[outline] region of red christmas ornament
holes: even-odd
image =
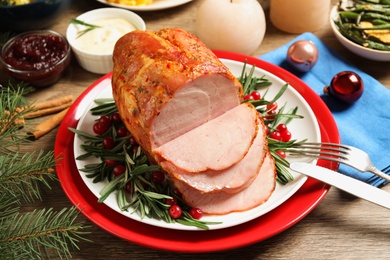
[[[361,97],[364,89],[364,85],[363,81],[359,75],[354,72],[350,71],[342,71],[334,76],[329,86],[324,87],[324,93],[335,97],[342,101],[350,104],[353,103]]]

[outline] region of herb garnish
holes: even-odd
[[[78,32],[77,34],[77,38],[80,37],[85,34],[95,29],[100,28],[100,26],[84,22],[84,21],[79,20],[75,18],[74,17],[71,21],[72,24],[76,24],[86,26],[87,28]]]

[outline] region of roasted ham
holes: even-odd
[[[113,58],[114,65],[112,77],[113,96],[124,123],[135,139],[141,146],[152,162],[160,164],[167,173],[174,184],[182,193],[184,199],[189,206],[198,207],[206,214],[224,214],[251,209],[265,202],[275,189],[275,167],[274,162],[268,151],[264,125],[255,108],[249,103],[243,103],[243,91],[239,82],[210,50],[192,34],[178,28],[167,28],[157,32],[143,31],[133,31],[119,39],[114,49]]]

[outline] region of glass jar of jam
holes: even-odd
[[[70,52],[70,47],[65,37],[53,31],[45,30],[43,31],[32,31],[20,34],[5,43],[1,52],[1,61],[4,67],[13,78],[27,82],[36,87],[42,87],[50,85],[58,81],[69,64],[71,55]]]

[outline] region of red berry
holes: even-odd
[[[278,140],[280,141],[281,139],[281,134],[279,131],[275,131],[273,132],[268,136],[273,139]]]
[[[288,129],[286,124],[281,124],[283,123],[279,124],[277,127],[277,130],[282,133],[283,132],[287,131]]]
[[[253,100],[260,100],[261,99],[261,95],[260,94],[258,91],[255,91],[250,94],[252,96]]]
[[[264,126],[266,134],[267,135],[269,135],[270,131],[268,125],[266,125]]]
[[[117,130],[117,136],[120,137],[124,137],[128,134],[128,130],[124,127],[119,127]]]
[[[106,127],[110,126],[111,122],[111,119],[107,116],[102,116],[99,118],[99,122],[103,123]]]
[[[275,110],[279,107],[278,106],[277,102],[275,102],[271,104],[267,104],[267,110]]]
[[[113,138],[108,136],[106,137],[104,137],[102,141],[103,147],[108,150],[111,150],[114,146],[115,142]]]
[[[244,97],[245,102],[247,100],[253,100],[253,96],[251,94],[249,94],[245,96]]]
[[[101,122],[97,121],[99,122],[96,122],[93,126],[93,130],[95,134],[100,135],[104,134],[106,132],[107,128],[105,124]]]
[[[170,205],[170,206],[178,204],[177,203],[177,199],[174,197],[171,198],[173,199],[166,199],[164,200],[164,204]]]
[[[111,119],[112,117],[112,121],[114,124],[118,124],[122,122],[122,120],[119,113],[117,112],[116,112],[112,114]]]
[[[124,165],[118,164],[119,165],[115,165],[113,169],[113,174],[116,176],[118,176],[122,174],[126,171],[126,167]]]
[[[182,195],[180,191],[176,188],[171,192],[179,198],[182,198]]]
[[[266,120],[274,120],[275,116],[273,116],[277,114],[277,111],[273,109],[268,111],[266,116],[263,118]]]
[[[119,162],[115,160],[111,160],[107,159],[104,161],[107,166],[112,166],[117,164]]]
[[[286,153],[285,152],[281,150],[277,150],[276,152],[280,157],[285,158],[286,158]]]
[[[133,183],[129,182],[125,185],[124,189],[127,193],[131,193],[132,191],[132,184]]]
[[[169,209],[169,215],[174,219],[176,219],[180,217],[182,213],[182,208],[181,210],[180,206],[176,205],[172,205]]]
[[[160,184],[164,182],[165,178],[165,174],[163,172],[159,171],[154,171],[153,173],[152,171],[151,177],[153,182],[157,184]]]
[[[203,213],[201,209],[197,208],[193,208],[189,211],[189,215],[190,214],[192,218],[200,220],[198,219],[201,219],[203,217]]]
[[[291,137],[292,136],[290,131],[286,130],[287,131],[281,132],[281,141],[286,142],[290,141]]]

